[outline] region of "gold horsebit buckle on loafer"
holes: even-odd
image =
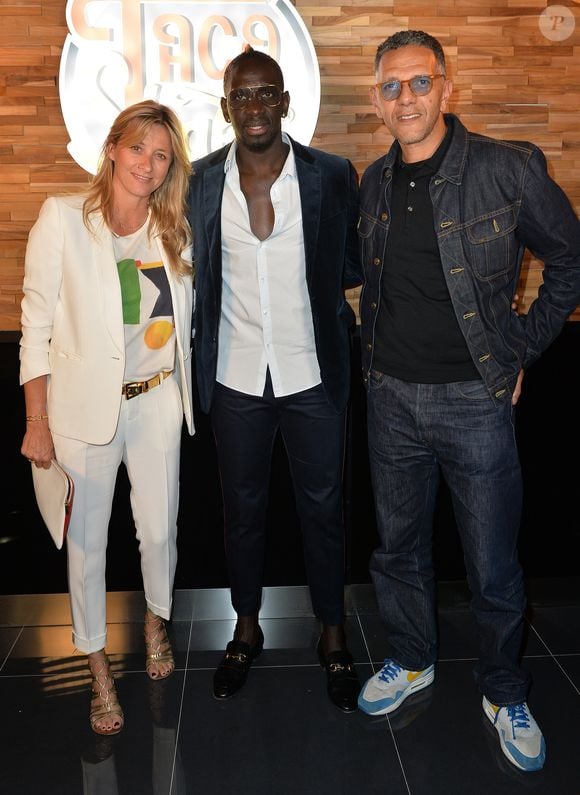
[[[353,665],[349,663],[345,665],[337,662],[333,662],[328,665],[329,670],[334,673],[341,671],[347,671],[352,673],[354,670]]]
[[[125,383],[122,387],[122,394],[128,400],[147,392],[160,384],[164,380],[171,375],[173,371],[163,371],[146,381]]]
[[[224,654],[225,659],[229,659],[234,660],[242,664],[245,664],[248,658],[248,655],[241,653],[233,654],[227,651],[225,655]]]

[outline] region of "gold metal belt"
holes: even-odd
[[[160,384],[164,380],[171,375],[173,371],[163,371],[146,381],[125,383],[122,387],[122,394],[128,400],[147,392]]]

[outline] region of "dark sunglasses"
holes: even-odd
[[[424,96],[430,93],[432,89],[434,80],[438,78],[446,78],[442,73],[435,75],[421,75],[415,76],[407,80],[392,80],[381,83],[375,84],[384,100],[389,101],[395,100],[400,96],[403,85],[407,84],[414,95],[419,96]]]
[[[276,107],[282,102],[282,91],[278,86],[272,85],[263,85],[261,86],[253,86],[241,87],[233,89],[228,93],[227,102],[230,108],[235,110],[247,107],[254,98],[260,103],[268,107]]]

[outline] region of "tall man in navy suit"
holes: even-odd
[[[237,615],[236,630],[214,675],[214,696],[226,700],[244,685],[251,664],[262,650],[264,638],[259,623],[271,457],[276,434],[280,430],[288,456],[302,532],[307,575],[314,612],[323,626],[317,652],[326,672],[330,700],[346,713],[356,709],[359,684],[344,635],[344,536],[342,488],[346,411],[350,382],[350,332],[355,316],[344,296],[344,289],[361,283],[356,226],[358,218],[358,186],[355,170],[348,160],[301,145],[282,132],[281,121],[287,114],[290,100],[279,64],[266,54],[248,47],[226,67],[221,108],[236,137],[233,143],[195,162],[189,199],[194,245],[196,304],[194,316],[197,380],[201,409],[210,414],[216,442],[224,505],[226,552],[233,607]]]

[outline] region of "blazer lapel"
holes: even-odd
[[[303,232],[305,251],[306,272],[307,280],[310,281],[312,270],[314,266],[317,247],[321,210],[321,176],[319,166],[308,155],[303,153],[300,146],[292,141],[295,157],[301,203]]]
[[[212,271],[213,278],[221,278],[221,207],[223,188],[225,180],[224,161],[220,161],[206,170],[203,175],[203,200],[205,231],[208,240],[209,264]]]
[[[113,234],[101,220],[102,225],[98,229],[94,240],[93,249],[95,263],[101,282],[102,310],[111,339],[118,350],[124,355],[125,348],[123,322],[123,314],[121,292],[119,288],[119,276],[113,244]]]

